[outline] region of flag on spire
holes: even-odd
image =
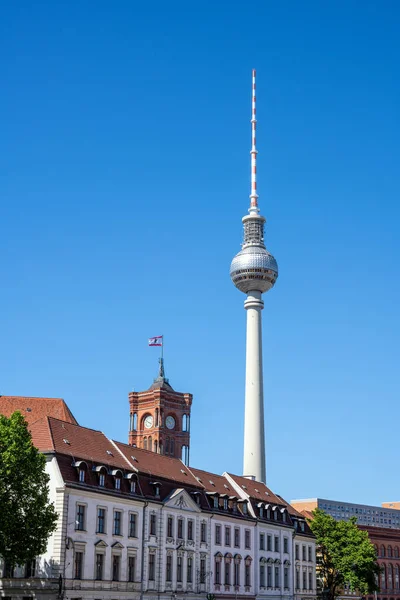
[[[162,347],[163,345],[163,337],[162,335],[160,336],[156,336],[148,339],[148,345],[151,346],[157,346]]]

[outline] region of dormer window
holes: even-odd
[[[278,514],[276,509],[274,512],[274,520],[277,521],[278,519]]]
[[[214,508],[219,508],[219,503],[218,496],[215,495],[213,498],[213,504]]]
[[[228,510],[228,500],[229,499],[225,498],[223,500],[223,506],[224,510]]]
[[[79,482],[83,483],[84,481],[85,483],[85,470],[82,468],[80,468],[79,471]]]
[[[286,522],[286,511],[282,512],[282,521],[285,522]]]
[[[104,487],[105,485],[105,475],[104,473],[100,473],[99,476],[99,485],[100,487]]]
[[[130,493],[134,494],[135,492],[136,494],[136,481],[132,480],[130,482]]]
[[[267,519],[270,519],[271,517],[271,513],[270,509],[267,509]]]
[[[115,489],[120,490],[121,488],[121,479],[120,477],[116,477],[115,480]]]
[[[248,511],[247,502],[244,502],[243,505],[243,514],[247,514]]]
[[[300,521],[300,526],[302,532],[303,530],[303,533],[305,529],[305,525],[304,521]]]
[[[259,510],[259,514],[260,518],[263,518],[264,516],[264,507],[262,506],[260,506]]]
[[[155,481],[151,482],[150,484],[153,486],[154,492],[155,497],[158,499],[160,498],[160,489],[161,485],[159,482]]]

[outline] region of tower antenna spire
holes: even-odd
[[[250,206],[249,213],[258,213],[259,211],[258,205],[257,182],[257,160],[256,137],[256,122],[257,124],[256,115],[256,71],[254,68],[252,71],[252,111],[251,120],[252,144],[250,153],[251,155],[251,183]]]

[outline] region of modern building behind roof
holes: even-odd
[[[358,525],[386,528],[400,528],[400,503],[395,502],[391,503],[383,503],[382,506],[375,506],[332,500],[317,498],[292,500],[291,505],[304,514],[304,510],[310,512],[316,508],[320,508],[337,520],[348,520],[352,517],[356,517]]]

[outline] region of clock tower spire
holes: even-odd
[[[164,359],[160,357],[158,375],[148,390],[140,392],[133,392],[129,393],[130,419],[129,444],[135,447],[139,447],[154,452],[182,459],[185,464],[189,465],[190,433],[190,415],[192,400],[192,394],[177,392],[173,389],[165,375]]]

